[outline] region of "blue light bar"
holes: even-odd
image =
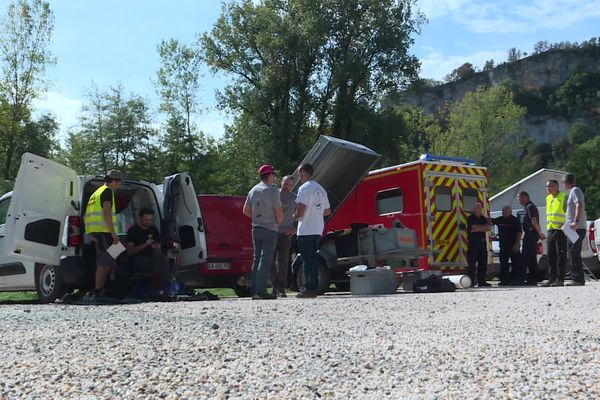
[[[464,164],[469,165],[476,165],[475,161],[471,159],[461,157],[457,157],[441,156],[426,153],[420,155],[419,160],[426,161],[446,161]]]

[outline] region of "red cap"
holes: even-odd
[[[266,165],[262,165],[259,169],[259,173],[260,175],[264,175],[268,174],[275,173],[274,167],[268,164],[264,164]]]

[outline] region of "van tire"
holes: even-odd
[[[66,290],[66,286],[62,278],[60,270],[57,266],[45,264],[35,264],[35,284],[38,297],[40,303],[51,303],[65,294]]]
[[[323,294],[329,290],[330,282],[330,272],[326,264],[319,258],[318,279],[318,288],[317,290],[318,294]],[[303,262],[300,257],[296,260],[299,264],[297,269],[296,282],[297,280],[298,289],[301,290],[304,288],[304,266]]]

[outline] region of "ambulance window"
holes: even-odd
[[[379,215],[401,212],[403,209],[403,197],[402,190],[398,188],[394,189],[381,191],[376,194],[377,204],[377,210]]]
[[[478,191],[475,189],[470,188],[466,188],[464,189],[463,190],[463,204],[464,210],[469,211],[473,208],[473,207],[478,201]]]
[[[452,210],[452,197],[451,188],[443,186],[437,186],[434,191],[435,195],[435,202],[436,210],[442,212],[448,211]]]

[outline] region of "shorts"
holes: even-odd
[[[93,240],[96,253],[96,265],[100,266],[113,268],[116,264],[116,260],[108,254],[107,249],[111,246],[113,242],[112,235],[108,233],[92,233]]]

